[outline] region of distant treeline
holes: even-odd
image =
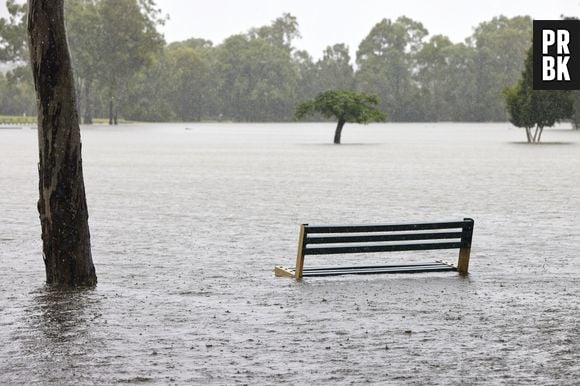
[[[351,58],[348,47],[341,43],[325,48],[321,59],[315,61],[306,51],[296,50],[294,43],[300,36],[298,22],[291,14],[285,14],[271,23],[228,38],[218,46],[207,40],[195,38],[167,44],[158,29],[164,21],[153,0],[67,0],[65,4],[68,33],[74,64],[80,114],[87,123],[94,117],[116,116],[136,121],[199,121],[204,120],[249,121],[291,121],[297,103],[327,89],[351,89],[377,94],[380,99],[380,108],[386,112],[390,121],[507,121],[507,114],[501,93],[503,88],[516,82],[522,72],[525,53],[531,43],[532,19],[526,15],[510,18],[500,16],[479,24],[463,43],[453,43],[444,35],[431,36],[421,23],[406,17],[382,20],[373,26],[365,39],[359,44],[355,58]],[[25,6],[8,0],[7,4],[11,17],[0,21],[0,62],[18,63],[17,67],[0,77],[0,114],[11,115],[34,114],[34,98],[26,51]]]

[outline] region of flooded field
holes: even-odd
[[[545,131],[542,145],[524,145],[525,133],[506,124],[388,124],[345,127],[342,146],[332,146],[333,124],[154,124],[83,128],[84,163],[94,260],[100,284],[94,290],[66,293],[50,291],[44,285],[37,201],[37,149],[35,129],[0,130],[0,384],[112,384],[119,383],[182,384],[438,384],[573,385],[580,377],[580,133],[565,126]],[[446,273],[308,278],[300,282],[272,276],[275,264],[294,265],[299,223],[385,223],[457,220],[466,217],[476,219],[469,277]],[[307,263],[336,265],[349,262],[429,261],[433,258],[456,259],[456,251],[313,257]]]

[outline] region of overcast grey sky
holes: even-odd
[[[157,4],[171,18],[163,28],[167,41],[182,40],[193,36],[207,38],[216,43],[233,34],[246,31],[250,28],[267,24],[284,12],[288,12],[297,17],[302,37],[296,44],[299,48],[306,49],[315,57],[319,57],[326,46],[341,42],[346,43],[354,51],[373,26],[383,18],[395,19],[402,14],[422,22],[431,34],[444,34],[456,42],[462,41],[471,34],[472,28],[480,22],[501,14],[508,16],[529,15],[536,19],[558,19],[561,14],[572,15],[580,15],[580,0],[401,0],[396,1],[382,0],[214,0],[202,1],[180,0],[158,0]]]
[[[422,22],[431,34],[444,34],[456,42],[462,41],[471,34],[473,27],[481,22],[501,14],[508,16],[529,15],[536,19],[558,19],[561,14],[580,16],[580,0],[400,0],[396,1],[384,0],[209,0],[202,1],[189,0],[157,0],[158,5],[170,18],[162,29],[168,42],[195,37],[207,38],[217,44],[230,35],[246,31],[250,28],[267,24],[283,13],[288,12],[297,17],[302,37],[295,45],[308,51],[317,59],[326,46],[336,43],[347,43],[353,53],[360,42],[375,24],[383,18],[395,19],[402,14]],[[0,14],[5,15],[5,0],[0,0]]]

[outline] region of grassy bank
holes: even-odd
[[[36,124],[37,120],[36,116],[16,116],[0,115],[0,124],[7,125],[19,125],[32,124]]]
[[[0,125],[33,125],[37,123],[37,116],[20,116],[0,115]],[[108,118],[94,118],[93,121],[94,124],[108,124],[109,121]],[[119,120],[119,123],[127,123],[127,121],[123,120]]]

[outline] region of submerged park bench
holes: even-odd
[[[276,266],[274,270],[276,277],[288,277],[299,279],[303,277],[330,276],[353,274],[412,273],[427,272],[454,271],[467,275],[469,262],[474,220],[466,217],[463,221],[407,224],[371,225],[301,225],[300,230],[298,250],[295,267]],[[304,259],[306,255],[316,255],[410,251],[438,250],[442,249],[459,249],[458,261],[456,265],[443,260],[419,264],[318,267],[304,268]]]

